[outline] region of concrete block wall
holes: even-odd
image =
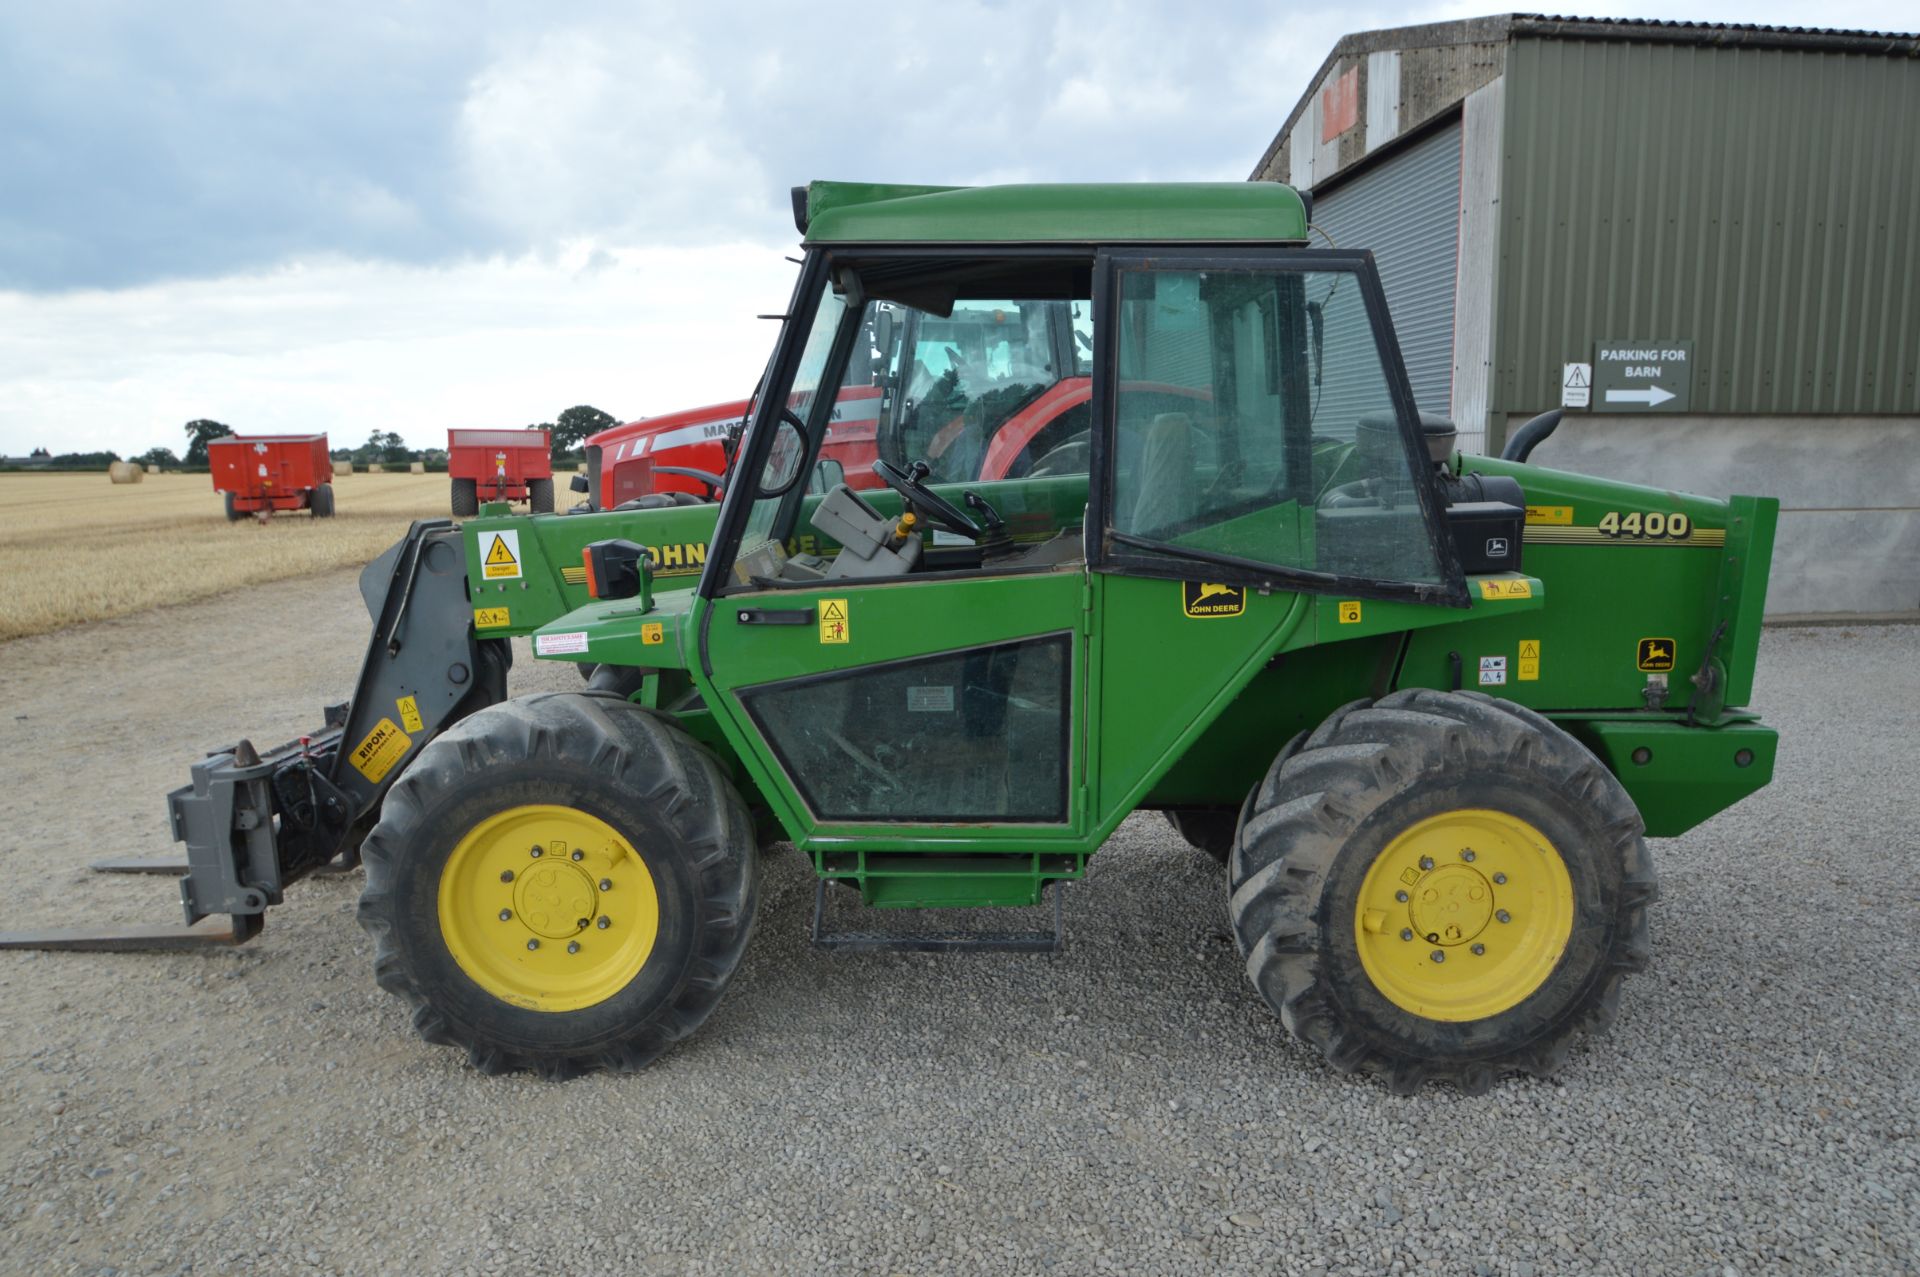
[[[1767,615],[1772,618],[1826,614],[1911,615],[1920,611],[1920,417],[1845,417],[1623,416],[1574,414],[1530,458],[1545,466],[1715,497],[1738,493],[1779,497],[1782,508],[1769,587]],[[1509,434],[1525,418],[1508,418]]]

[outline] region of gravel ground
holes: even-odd
[[[1618,1026],[1550,1084],[1510,1080],[1480,1100],[1442,1091],[1396,1100],[1377,1082],[1339,1076],[1290,1040],[1245,981],[1228,935],[1218,874],[1152,817],[1130,820],[1068,896],[1069,949],[1059,957],[823,955],[806,944],[811,882],[791,853],[770,857],[757,937],[728,995],[704,1030],[645,1074],[547,1085],[522,1076],[489,1080],[412,1036],[399,1003],[372,986],[369,947],[352,916],[358,878],[302,883],[256,943],[233,952],[160,956],[0,954],[0,1269],[9,1272],[1194,1272],[1699,1273],[1920,1271],[1920,1007],[1912,958],[1920,938],[1914,708],[1920,705],[1920,627],[1769,631],[1756,699],[1784,737],[1776,785],[1685,838],[1653,844],[1663,879],[1651,972],[1629,981]],[[366,624],[347,573],[0,646],[0,852],[17,921],[156,921],[175,916],[167,880],[101,879],[80,870],[90,856],[166,852],[163,798],[196,752],[246,729],[264,742],[289,738],[349,686]],[[517,668],[520,687],[569,686],[570,670]],[[307,649],[295,666],[276,655],[297,632]]]

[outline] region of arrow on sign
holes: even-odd
[[[1608,389],[1605,393],[1606,401],[1610,403],[1643,403],[1652,408],[1675,398],[1675,394],[1656,385],[1643,389]]]

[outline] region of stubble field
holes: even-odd
[[[336,516],[319,520],[302,511],[229,523],[208,475],[150,475],[137,485],[112,485],[103,474],[0,474],[0,641],[173,604],[196,602],[265,583],[366,563],[398,538],[412,519],[448,516],[448,478],[443,474],[355,474],[335,477]]]

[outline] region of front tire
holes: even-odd
[[[476,516],[478,511],[478,497],[477,482],[469,478],[453,478],[451,482],[451,513],[455,518]]]
[[[1564,1064],[1579,1033],[1604,1031],[1616,1011],[1622,977],[1647,962],[1646,907],[1657,891],[1640,816],[1617,779],[1572,737],[1533,711],[1477,694],[1413,690],[1338,710],[1291,755],[1282,755],[1252,798],[1229,866],[1230,913],[1249,976],[1292,1034],[1345,1070],[1382,1074],[1396,1093],[1409,1094],[1434,1079],[1477,1095],[1509,1071],[1548,1077]]]
[[[527,488],[530,513],[537,514],[552,514],[555,502],[553,478],[528,479]]]
[[[459,1046],[484,1073],[531,1069],[557,1079],[600,1068],[641,1069],[710,1015],[743,953],[756,907],[758,872],[751,817],[715,758],[669,719],[606,695],[545,693],[491,706],[458,722],[426,747],[388,794],[380,821],[362,846],[367,878],[358,918],[374,939],[377,982],[409,1003],[415,1027],[427,1041]]]
[[[334,513],[334,494],[330,484],[322,484],[312,491],[309,501],[309,508],[313,518],[331,518]]]

